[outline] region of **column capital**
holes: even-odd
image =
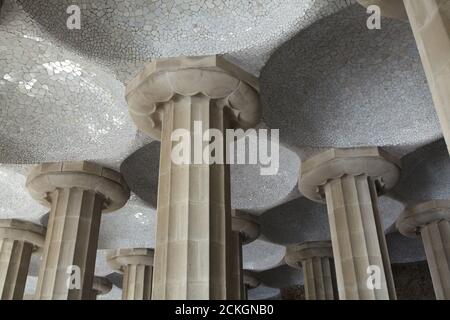
[[[232,230],[235,232],[239,232],[241,236],[242,242],[243,244],[247,244],[252,242],[258,238],[260,234],[260,227],[258,223],[254,219],[251,215],[248,214],[241,211],[236,210],[232,210]]]
[[[300,244],[291,245],[286,248],[285,260],[288,265],[295,268],[300,268],[300,264],[302,261],[317,257],[318,258],[324,257],[329,258],[333,258],[333,254],[331,241],[313,241]]]
[[[34,250],[38,250],[44,246],[46,228],[40,225],[27,221],[15,219],[0,219],[0,239],[8,239],[16,241],[21,241],[32,244],[34,246]]]
[[[166,58],[153,60],[145,67],[144,71],[129,83],[126,89],[126,98],[131,116],[137,127],[159,141],[161,137],[161,125],[164,103],[171,101],[178,95],[191,97],[201,94],[214,100],[220,100],[219,106],[228,108],[233,113],[233,126],[246,128],[254,126],[259,123],[261,116],[261,107],[258,93],[259,89],[258,81],[255,77],[219,56],[214,55],[210,56]]]
[[[414,237],[418,236],[422,228],[428,224],[442,220],[450,221],[450,200],[432,200],[430,201],[424,202],[408,208],[404,210],[397,220],[396,225],[400,233],[408,237]]]
[[[403,20],[408,20],[407,12],[404,5],[403,0],[357,0],[357,2],[366,8],[371,5],[376,5],[380,7],[382,15],[388,17],[395,18]]]
[[[105,206],[103,212],[109,212],[117,210],[127,203],[130,193],[129,189],[121,174],[113,170],[88,161],[77,161],[69,162],[45,163],[35,166],[30,172],[26,182],[26,186],[31,196],[44,206],[51,207],[51,199],[49,195],[54,191],[61,188],[79,188],[85,190],[92,190],[105,196]]]
[[[261,284],[261,282],[257,276],[257,273],[253,271],[249,270],[243,270],[243,280],[245,287],[249,289],[253,289],[257,287]]]
[[[390,189],[395,185],[399,178],[401,168],[399,159],[391,155],[379,147],[361,147],[359,148],[332,148],[309,159],[303,162],[301,166],[299,181],[299,189],[301,193],[311,200],[319,202],[324,202],[324,194],[322,188],[331,180],[340,178],[346,175],[357,176],[362,175],[366,175],[377,180],[379,189],[383,191]]]
[[[93,290],[96,294],[97,295],[104,295],[110,292],[111,291],[113,286],[110,280],[107,278],[106,277],[94,276],[93,283]]]
[[[153,266],[154,256],[154,249],[144,248],[127,248],[123,249],[118,249],[109,253],[107,257],[107,261],[110,266],[115,270],[122,272],[124,272],[125,267],[128,265],[144,265]]]

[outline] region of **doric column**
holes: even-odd
[[[134,248],[132,249],[120,249],[108,255],[108,262],[111,267],[123,274],[122,300],[151,300],[152,290],[152,283],[154,259],[154,250],[145,248]]]
[[[376,4],[380,6],[382,15],[409,19],[416,41],[433,99],[436,111],[439,118],[445,139],[450,153],[450,90],[448,89],[450,86],[450,2],[447,0],[375,0],[357,0],[363,5]]]
[[[100,296],[104,295],[108,293],[112,290],[112,286],[113,286],[111,282],[108,278],[104,277],[94,276],[93,283],[91,300],[96,300],[98,296]]]
[[[231,267],[227,259],[230,255],[231,228],[229,167],[226,163],[226,151],[221,137],[214,136],[214,156],[210,156],[208,148],[211,133],[205,131],[212,128],[224,135],[227,128],[248,127],[258,124],[260,117],[259,97],[255,87],[256,79],[218,56],[201,57],[162,59],[151,62],[145,69],[127,88],[127,99],[132,118],[140,129],[161,141],[156,242],[153,291],[153,299],[226,299],[231,295],[227,290],[231,276]],[[174,161],[172,154],[184,156],[184,161]],[[177,136],[172,137],[175,129]]]
[[[299,185],[300,191],[311,200],[321,202],[326,201],[334,256],[338,291],[341,300],[352,299],[395,299],[395,291],[383,228],[380,219],[377,204],[378,194],[390,188],[397,182],[400,170],[397,160],[379,148],[373,147],[348,149],[331,149],[316,156],[302,163]],[[368,276],[373,273],[373,277]]]
[[[406,209],[399,217],[396,224],[399,232],[408,237],[415,237],[420,234],[422,239],[429,267],[437,300],[450,300],[450,200],[432,200]]]
[[[232,214],[232,229],[233,233],[232,238],[232,268],[231,293],[230,299],[239,300],[244,300],[246,296],[243,278],[243,268],[242,249],[242,245],[250,243],[257,239],[260,233],[259,224],[252,219],[250,215],[244,213],[233,209]]]
[[[334,292],[336,287],[335,283],[334,274],[333,256],[332,245],[330,241],[318,241],[316,242],[309,242],[298,245],[292,245],[287,247],[285,260],[287,264],[295,268],[300,268],[303,270],[305,291],[306,300],[334,300],[335,296]]]
[[[0,222],[0,300],[22,300],[23,298],[28,271],[32,252],[44,246],[45,227],[26,221],[14,219],[2,219]]]
[[[31,196],[42,204],[51,208],[48,223],[42,262],[38,278],[36,294],[36,299],[75,300],[80,299],[87,300],[91,298],[101,213],[117,210],[125,204],[129,197],[129,191],[121,175],[114,171],[89,162],[74,162],[48,163],[36,166],[30,173],[26,184]]]
[[[249,270],[243,270],[243,275],[244,291],[244,295],[243,300],[248,300],[248,290],[254,289],[258,287],[261,283],[261,282],[258,277],[256,272]]]

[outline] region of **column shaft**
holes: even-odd
[[[154,274],[153,299],[227,299],[227,284],[231,276],[227,261],[231,228],[229,168],[226,164],[206,164],[202,160],[201,164],[175,164],[171,158],[172,148],[178,143],[171,141],[172,132],[177,129],[186,129],[194,133],[194,121],[201,121],[204,130],[216,128],[223,132],[228,124],[227,109],[219,107],[216,102],[203,94],[192,96],[177,96],[165,103],[163,116],[158,203],[158,211]],[[226,153],[223,149],[216,149],[216,157],[224,157]],[[195,158],[194,143],[190,143],[191,158]],[[207,146],[209,142],[203,142],[202,147]]]
[[[122,298],[124,300],[151,300],[152,288],[153,267],[148,265],[127,265],[124,269],[123,281]]]
[[[429,224],[421,228],[421,234],[426,254],[429,267],[437,300],[450,300],[450,222],[447,220],[441,220]]]
[[[10,239],[0,239],[0,300],[22,300],[25,288],[29,265],[33,249],[33,244],[22,241]]]
[[[325,191],[335,263],[338,289],[340,299],[394,299],[396,294],[384,235],[380,221],[377,206],[377,194],[374,181],[365,174],[357,176],[347,175],[332,180],[325,185]],[[368,285],[369,276],[368,269],[371,265],[379,268],[380,273],[373,278],[379,278],[381,287],[372,289]]]
[[[435,107],[440,121],[444,136],[448,147],[450,144],[450,90],[448,89],[450,85],[450,3],[446,0],[428,0],[424,1],[410,0],[404,0],[404,3],[412,29],[414,34],[430,89],[433,97]]]
[[[246,297],[244,284],[243,281],[243,272],[242,249],[242,244],[241,233],[234,231],[232,238],[232,259],[233,259],[231,263],[232,267],[232,276],[230,294],[230,298],[234,300],[245,300]]]
[[[334,298],[333,282],[332,267],[331,259],[327,257],[315,257],[302,261],[302,267],[304,276],[305,294],[306,300],[333,300]]]
[[[37,299],[60,299],[64,300],[81,299],[91,299],[99,229],[102,210],[104,206],[105,198],[97,192],[90,190],[86,190],[76,188],[59,188],[51,193],[51,208],[42,263],[39,275],[36,293]]]

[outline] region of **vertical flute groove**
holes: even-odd
[[[336,273],[340,299],[384,299],[395,298],[395,290],[393,284],[391,271],[388,258],[379,218],[376,208],[376,194],[370,178],[365,175],[354,176],[345,174],[343,177],[332,180],[325,185],[325,189],[333,248],[335,253]],[[379,277],[380,283],[380,288],[374,287],[369,287],[369,267],[378,267],[380,271]]]

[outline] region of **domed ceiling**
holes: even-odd
[[[403,155],[439,139],[441,134],[411,30],[405,23],[384,18],[382,30],[368,31],[365,25],[367,14],[351,0],[263,0],[249,1],[227,0],[4,0],[0,12],[0,188],[0,218],[18,218],[43,223],[48,210],[31,199],[24,187],[28,167],[34,163],[68,160],[91,160],[121,171],[133,192],[130,200],[122,210],[102,216],[96,271],[98,275],[107,276],[120,285],[120,276],[105,263],[108,250],[123,247],[154,247],[159,150],[159,144],[137,130],[130,118],[124,96],[125,85],[150,58],[187,55],[224,54],[226,58],[256,75],[262,70],[260,81],[265,123],[269,128],[280,129],[280,170],[275,176],[259,176],[260,165],[231,165],[232,208],[248,211],[261,223],[262,233],[257,240],[243,247],[244,268],[260,272],[264,284],[248,293],[254,299],[279,297],[279,287],[302,283],[301,272],[284,264],[285,244],[329,238],[326,208],[301,197],[297,190],[300,161],[328,147],[383,146]],[[407,203],[427,197],[443,197],[446,193],[445,177],[448,155],[442,140],[404,158],[405,172],[394,196]],[[379,202],[386,232],[395,231],[386,237],[394,263],[425,260],[421,243],[400,236],[391,226],[404,206],[398,201],[384,196]],[[82,30],[67,30],[67,7],[74,4],[80,6]],[[30,268],[29,291],[34,290],[40,257],[34,256]],[[116,284],[110,294],[99,299],[120,299],[120,287]],[[415,181],[411,180],[418,170],[424,172]],[[414,192],[408,193],[412,184]]]
[[[419,147],[436,140],[442,136],[441,131],[414,38],[408,23],[386,18],[382,18],[382,26],[380,30],[368,30],[366,24],[368,17],[365,9],[358,5],[353,5],[319,21],[299,33],[276,50],[262,71],[261,78],[261,90],[265,123],[272,128],[281,128],[281,140],[293,146],[324,147],[341,147],[374,146],[389,147],[398,154],[403,155]]]
[[[43,27],[47,33],[68,47],[90,58],[96,58],[115,68],[114,64],[127,62],[146,61],[155,57],[167,57],[185,55],[199,55],[228,53],[230,57],[240,61],[251,71],[258,72],[273,49],[297,32],[315,21],[348,5],[353,0],[262,0],[252,1],[230,0],[95,0],[88,1],[79,0],[18,0],[28,14]],[[73,32],[67,32],[66,24],[68,16],[66,10],[71,5],[77,5],[81,8],[82,28]]]

